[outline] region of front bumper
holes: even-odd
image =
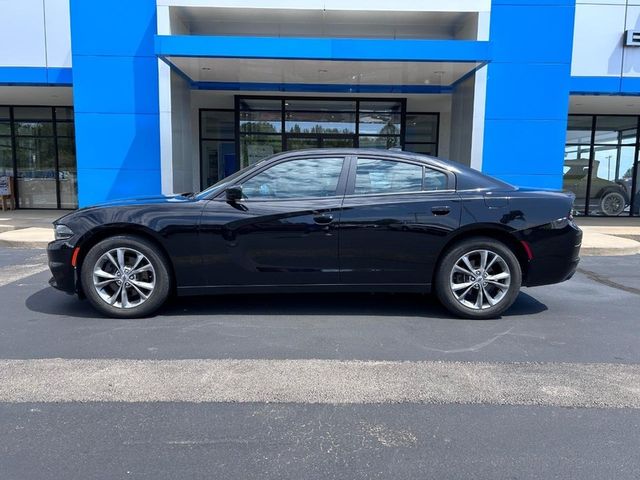
[[[556,230],[535,229],[527,239],[533,251],[533,257],[529,263],[526,275],[523,282],[524,286],[535,286],[559,283],[569,279],[574,275],[580,260],[579,255],[582,239],[582,232],[574,223],[562,229]]]
[[[50,286],[70,294],[77,293],[77,286],[76,269],[72,266],[73,246],[64,240],[57,240],[49,243],[47,247],[48,265],[53,277],[49,281]]]

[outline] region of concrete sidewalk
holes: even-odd
[[[591,217],[587,218],[578,218],[577,221],[584,233],[581,255],[598,255],[603,256],[640,254],[640,218],[617,217],[607,218]],[[0,212],[0,246],[10,246],[32,248],[44,248],[53,238],[52,222],[67,212],[56,210],[18,210]]]

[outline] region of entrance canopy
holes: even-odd
[[[443,93],[449,91],[459,82],[489,61],[488,42],[459,40],[409,40],[251,37],[184,36],[156,36],[156,53],[175,71],[189,81],[192,87],[205,89],[326,91]]]

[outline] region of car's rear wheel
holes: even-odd
[[[624,196],[620,192],[614,191],[609,191],[603,195],[600,201],[600,210],[606,215],[613,216],[617,216],[621,214],[624,210],[626,204]]]
[[[83,291],[93,307],[107,316],[119,318],[136,318],[151,315],[164,303],[168,296],[170,287],[170,279],[167,266],[162,254],[154,244],[142,238],[128,235],[118,235],[101,241],[91,248],[83,262],[81,270],[81,279]]]
[[[522,276],[520,265],[514,253],[503,243],[488,237],[477,237],[464,240],[450,247],[445,253],[436,272],[435,283],[436,294],[443,305],[452,313],[461,317],[473,319],[484,319],[498,317],[511,306],[517,297],[520,289]]]

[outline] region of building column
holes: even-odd
[[[158,63],[154,51],[154,36],[156,32],[156,4],[154,0],[139,0],[133,1],[117,0],[99,3],[83,0],[71,0],[70,5],[77,162],[78,166],[79,201],[80,207],[118,198],[159,194],[161,190],[161,179],[158,89]]]
[[[569,100],[569,88],[575,7],[575,0],[492,0],[490,35],[493,61],[488,65],[488,70],[483,157],[483,171],[511,183],[522,186],[561,188],[565,138]]]

